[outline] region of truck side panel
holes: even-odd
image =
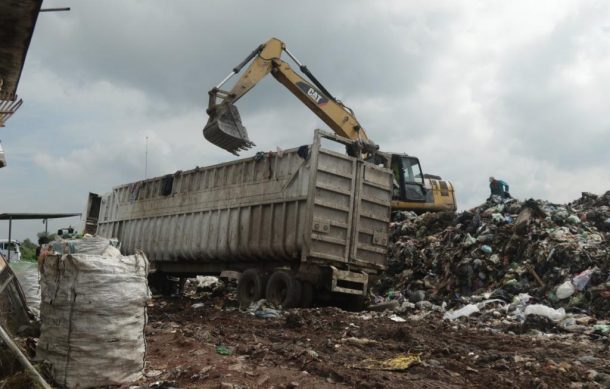
[[[303,244],[304,228],[307,218],[307,195],[310,171],[305,160],[297,155],[296,150],[287,150],[281,158],[277,154],[258,160],[251,158],[184,172],[171,176],[160,177],[119,187],[102,199],[98,224],[98,234],[120,238],[124,252],[132,252],[138,249],[144,250],[153,261],[283,261],[299,258]],[[163,196],[163,189],[168,190],[170,181],[172,185],[170,193]]]
[[[387,250],[389,229],[389,222],[391,215],[390,203],[393,185],[392,177],[387,170],[370,164],[360,163],[358,174],[360,178],[357,189],[356,204],[354,208],[353,238],[350,256],[355,264],[382,270],[386,267]]]
[[[332,266],[334,272],[343,271],[374,273],[385,268],[392,187],[392,171],[337,152],[321,148],[319,135],[306,154],[293,149],[256,158],[248,158],[151,179],[117,187],[101,199],[97,229],[98,235],[120,239],[124,253],[143,250],[152,261],[168,272],[213,272],[219,269],[244,269],[250,267],[305,264]]]
[[[310,244],[308,255],[311,259],[323,262],[332,261],[337,265],[346,264],[349,260],[353,218],[353,210],[355,199],[357,160],[325,149],[320,149],[313,163],[317,166],[316,175],[312,181],[311,194],[312,217],[311,234],[309,238]]]

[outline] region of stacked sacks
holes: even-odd
[[[524,202],[493,197],[480,206],[460,214],[426,214],[419,216],[408,211],[396,214],[392,227],[392,241],[388,260],[389,268],[387,273],[374,288],[373,292],[382,295],[404,296],[414,303],[423,299],[438,303],[446,302],[450,304],[462,302],[462,298],[486,292],[492,297],[509,301],[520,293],[528,293],[541,302],[554,307],[565,307],[568,311],[588,313],[602,318],[610,312],[610,249],[605,221],[610,214],[610,192],[600,197],[584,193],[582,198],[567,205],[557,205],[542,201],[529,200]]]

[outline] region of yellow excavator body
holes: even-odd
[[[279,39],[272,38],[265,43],[260,45],[225,78],[220,84],[209,91],[209,102],[207,112],[210,118],[203,130],[204,137],[212,143],[236,155],[242,150],[247,150],[255,145],[249,138],[238,111],[234,104],[263,78],[270,73],[312,111],[339,136],[359,141],[358,152],[366,156],[378,150],[378,146],[371,140],[356,118],[354,112],[333,96],[311,73],[305,65],[301,64]],[[393,211],[407,210],[419,213],[457,210],[453,185],[437,176],[423,175],[418,158],[402,154],[385,154],[391,157],[390,166],[395,176],[395,189],[392,204]],[[220,89],[231,77],[239,73],[248,62],[249,66],[229,92]],[[282,52],[286,52],[308,79],[304,78],[293,70],[290,65],[281,59]]]

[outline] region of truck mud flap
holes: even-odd
[[[355,295],[366,295],[366,291],[368,290],[368,274],[364,273],[340,270],[333,266],[331,266],[332,274],[332,280],[331,291],[333,292],[350,294]]]

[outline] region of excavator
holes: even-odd
[[[270,73],[312,111],[339,136],[358,141],[358,150],[347,150],[350,154],[361,153],[365,159],[380,148],[369,138],[365,130],[357,120],[353,111],[330,93],[305,66],[288,50],[283,42],[276,38],[272,38],[265,43],[260,45],[239,64],[215,87],[209,91],[209,103],[207,111],[209,119],[203,130],[204,137],[212,143],[236,155],[241,151],[256,146],[249,138],[238,111],[234,104],[239,99]],[[418,158],[402,153],[384,153],[390,159],[389,164],[394,174],[395,186],[392,202],[393,212],[406,210],[418,213],[429,212],[456,211],[456,204],[454,190],[451,183],[433,175],[423,174]],[[243,69],[249,62],[249,66],[230,91],[221,90],[222,86]],[[308,79],[303,77],[292,69],[288,63],[281,59],[282,53],[286,53]]]

